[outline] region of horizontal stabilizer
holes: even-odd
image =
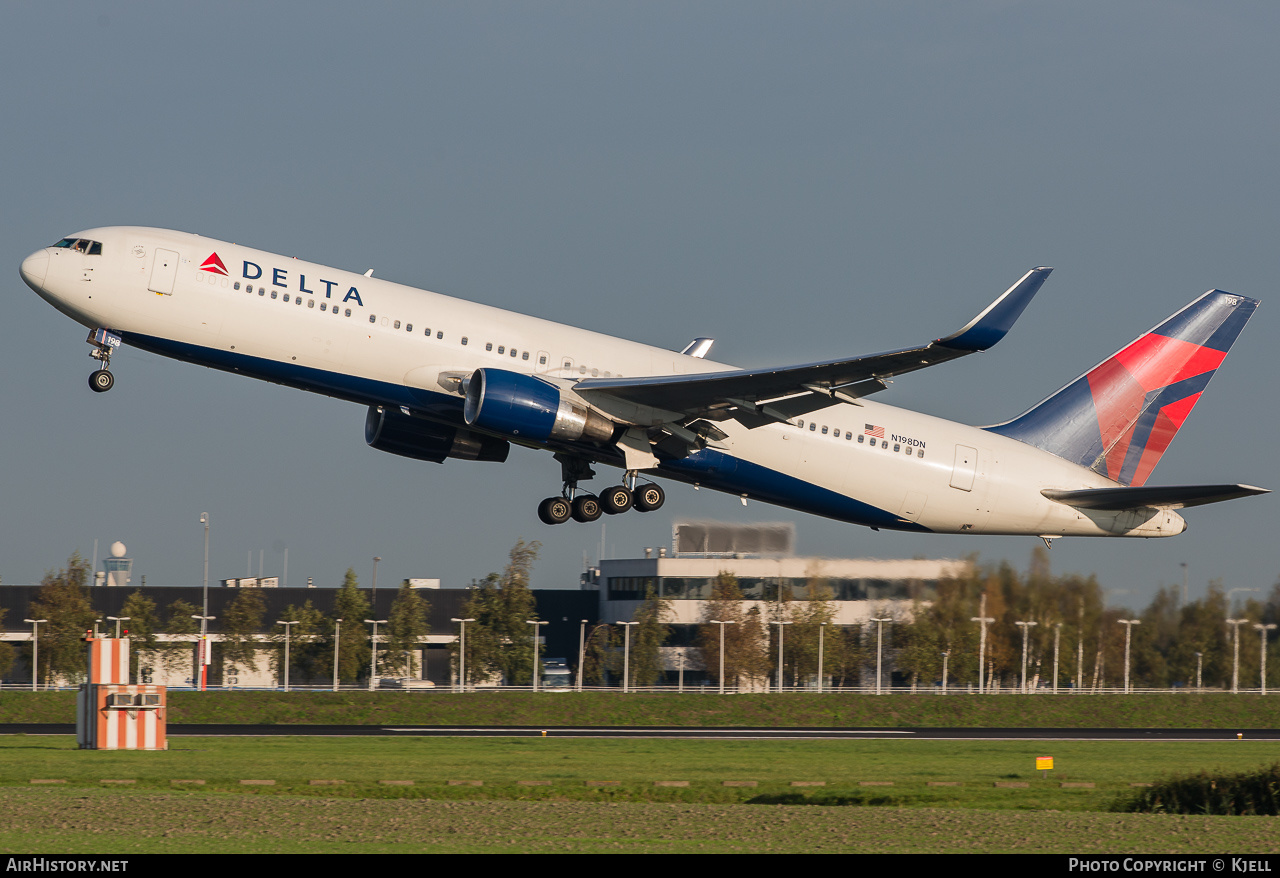
[[[1202,505],[1266,493],[1270,490],[1246,485],[1222,485],[1168,486],[1154,487],[1124,487],[1076,490],[1045,489],[1040,493],[1047,498],[1077,508],[1115,511],[1147,507],[1175,509]]]

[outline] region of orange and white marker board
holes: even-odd
[[[80,749],[108,749],[167,750],[167,687],[152,685],[130,685],[129,640],[121,638],[98,638],[88,634],[85,639],[88,650],[88,682],[81,686],[77,698],[77,738]]]

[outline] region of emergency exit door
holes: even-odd
[[[155,251],[152,271],[148,289],[158,294],[172,295],[179,262],[179,254],[174,251],[161,249]]]
[[[966,491],[972,491],[976,472],[977,452],[975,448],[957,445],[953,472],[950,482],[951,487]]]

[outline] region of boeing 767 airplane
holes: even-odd
[[[31,254],[21,265],[23,281],[57,309],[89,329],[90,356],[100,363],[88,384],[103,393],[115,383],[108,366],[121,345],[366,405],[365,440],[376,449],[423,461],[504,461],[512,443],[550,451],[561,466],[562,493],[542,501],[537,514],[548,525],[662,506],[665,492],[640,476],[660,476],[859,525],[916,532],[1096,536],[1165,537],[1185,531],[1180,508],[1263,493],[1248,485],[1147,486],[1151,473],[1259,302],[1213,289],[1028,411],[1000,425],[972,427],[872,401],[890,378],[990,348],[1004,336],[1051,273],[1034,267],[959,331],[916,347],[772,368],[739,369],[705,359],[711,339],[695,339],[682,351],[666,350],[234,244],[186,233],[139,227],[105,227],[81,232]],[[620,483],[591,494],[581,488],[599,464],[623,470]]]

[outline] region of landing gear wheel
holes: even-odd
[[[538,516],[543,523],[550,525],[555,525],[563,523],[569,519],[572,510],[569,501],[562,497],[552,497],[540,502],[538,509]]]
[[[114,384],[114,377],[111,372],[105,369],[101,369],[91,373],[88,380],[89,385],[93,391],[101,393],[110,390]]]
[[[604,513],[614,515],[624,513],[633,507],[633,493],[624,486],[615,486],[602,491],[599,498],[600,505]]]
[[[572,509],[571,514],[574,520],[583,523],[588,523],[599,519],[602,513],[601,503],[597,497],[587,494],[577,495],[571,505]]]
[[[638,487],[635,492],[634,504],[636,509],[642,512],[656,511],[665,503],[665,493],[661,487],[656,484],[650,483]]]

